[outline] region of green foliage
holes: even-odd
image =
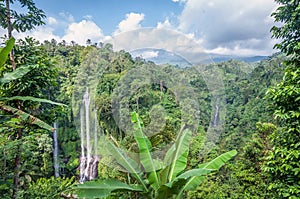
[[[1,138],[3,141],[0,146],[3,150],[3,163],[4,171],[1,180],[5,182],[2,192],[13,189],[12,193],[9,191],[4,194],[10,195],[14,198],[21,197],[22,193],[19,188],[26,189],[26,184],[39,175],[48,176],[52,171],[52,164],[50,155],[52,151],[52,140],[45,134],[39,135],[40,129],[32,127],[32,124],[52,132],[53,128],[45,122],[37,118],[35,111],[41,107],[41,102],[57,105],[63,105],[50,100],[39,98],[44,96],[44,92],[48,86],[52,84],[55,72],[41,49],[36,48],[37,42],[27,37],[24,41],[19,41],[15,48],[16,62],[20,68],[11,72],[8,64],[1,66],[1,74],[5,73],[1,79],[0,89],[1,99],[0,105],[1,115]],[[7,113],[13,113],[8,116]],[[21,50],[24,54],[20,54]],[[42,144],[37,146],[37,143]]]
[[[193,190],[205,180],[204,176],[212,172],[216,171],[221,167],[229,160],[236,155],[236,151],[231,151],[226,153],[207,163],[200,164],[198,168],[183,172],[187,164],[188,148],[191,131],[183,128],[178,136],[174,145],[170,148],[166,154],[164,162],[160,160],[154,160],[151,154],[152,149],[150,140],[147,138],[143,132],[144,129],[143,124],[137,113],[132,113],[132,121],[134,124],[134,136],[139,148],[139,163],[124,153],[124,151],[110,142],[107,143],[108,150],[120,165],[138,181],[133,184],[127,184],[112,180],[104,180],[97,182],[88,182],[78,186],[78,195],[82,197],[89,197],[93,198],[100,197],[105,197],[109,195],[113,192],[117,192],[126,190],[130,191],[139,192],[143,195],[150,198],[168,198],[172,197],[181,198],[185,190]],[[138,166],[141,165],[142,169]]]
[[[86,87],[82,85],[93,75],[97,77],[94,85],[97,90],[96,101],[99,123],[107,137],[118,140],[108,145],[112,152],[119,155],[121,166],[117,165],[113,157],[104,155],[100,162],[98,188],[108,179],[115,178],[132,188],[142,187],[144,191],[131,192],[127,190],[119,193],[117,189],[110,190],[112,198],[138,198],[143,196],[156,197],[169,197],[173,193],[182,193],[183,197],[200,198],[276,198],[273,192],[279,191],[292,197],[297,193],[297,187],[284,180],[296,175],[296,161],[289,161],[291,157],[297,160],[297,142],[283,149],[277,146],[287,146],[291,143],[278,140],[294,137],[290,129],[297,129],[299,117],[298,90],[297,85],[287,86],[298,82],[299,72],[294,72],[296,64],[287,71],[286,83],[278,89],[272,88],[269,92],[277,98],[263,99],[266,89],[282,80],[283,60],[287,58],[282,54],[277,54],[263,61],[250,66],[242,62],[232,60],[214,65],[220,70],[224,83],[226,95],[219,96],[221,100],[226,100],[226,105],[220,106],[220,110],[226,109],[225,128],[216,147],[206,156],[200,154],[205,138],[205,132],[209,127],[215,101],[212,97],[203,78],[198,72],[188,69],[177,69],[172,66],[161,66],[162,71],[177,77],[191,85],[200,110],[199,127],[188,147],[185,141],[191,138],[191,131],[180,131],[181,119],[187,114],[180,109],[186,101],[180,100],[174,91],[158,79],[156,83],[140,86],[137,91],[121,102],[129,106],[129,111],[137,111],[141,119],[135,121],[135,125],[144,127],[143,133],[135,130],[136,136],[128,135],[114,122],[112,106],[113,92],[131,89],[141,83],[136,81],[127,82],[124,87],[117,88],[127,73],[138,65],[142,67],[157,67],[152,63],[132,58],[126,51],[113,52],[110,44],[100,47],[93,46],[83,47],[74,42],[70,45],[63,41],[59,43],[54,40],[46,41],[42,45],[32,39],[27,39],[17,42],[16,51],[17,70],[12,71],[9,60],[0,70],[1,80],[1,105],[5,106],[7,111],[1,111],[0,121],[1,165],[4,169],[1,174],[1,194],[10,197],[14,173],[14,159],[20,145],[22,150],[22,163],[20,177],[21,189],[27,190],[30,182],[36,181],[42,175],[48,178],[52,174],[51,137],[41,130],[44,126],[37,117],[49,123],[56,120],[59,125],[60,168],[62,176],[73,176],[78,174],[78,155],[80,148],[79,138],[74,122],[72,103],[72,94],[77,86],[85,92]],[[209,175],[207,170],[191,170],[203,162],[208,162],[229,149],[241,151],[234,160],[229,162],[215,175]],[[276,112],[278,123],[285,127],[285,119],[294,123],[293,127],[273,129],[271,124],[260,123],[255,130],[256,122],[274,122],[271,111],[274,107],[269,106],[273,101],[288,108]],[[163,161],[152,157],[151,152],[166,145],[170,141],[175,143]],[[183,186],[192,178],[200,185],[195,191],[182,191]],[[262,164],[265,160],[265,155],[272,152],[272,144],[277,145],[273,148],[278,153],[267,161],[267,166],[262,171]],[[166,125],[148,139],[142,135],[159,128],[161,122]],[[56,107],[46,102],[57,101],[69,105]],[[23,129],[23,139],[17,140],[17,129]],[[279,166],[281,156],[289,163],[284,166]],[[282,177],[278,175],[287,170],[291,175]],[[269,178],[266,174],[276,174],[279,179]],[[133,171],[132,175],[119,171],[124,169]],[[22,110],[11,113],[19,104]],[[265,139],[269,132],[275,132],[269,139]],[[181,143],[176,135],[179,130],[181,135]],[[176,145],[183,151],[176,154]],[[125,149],[129,149],[130,154],[124,153]],[[102,68],[99,72],[95,63]],[[49,124],[46,129],[53,130]],[[44,148],[36,143],[44,144]],[[160,80],[167,78],[162,75]],[[79,72],[81,78],[76,78]],[[175,156],[177,161],[171,161]],[[213,66],[207,65],[208,70]],[[160,122],[153,123],[155,119]]]
[[[282,81],[274,87],[270,88],[267,93],[269,98],[273,101],[276,108],[275,113],[275,117],[284,121],[288,122],[291,127],[296,128],[291,131],[296,131],[300,115],[299,104],[300,106],[300,85],[299,87],[300,79],[300,70],[298,66],[291,65],[286,68],[284,77]]]
[[[1,97],[0,100],[2,101],[0,104],[1,110],[7,111],[17,115],[24,120],[29,120],[29,123],[35,124],[42,128],[52,131],[54,129],[44,122],[34,116],[27,113],[21,110],[4,104],[7,102],[14,100],[18,100],[18,102],[23,101],[40,102],[47,103],[55,105],[62,105],[64,104],[54,102],[50,100],[38,98],[30,96],[11,96],[14,90],[18,89],[18,95],[22,95],[22,91],[27,90],[24,88],[17,88],[18,84],[17,82],[25,79],[26,84],[30,84],[28,80],[24,76],[28,73],[33,73],[33,71],[37,71],[35,66],[31,67],[27,65],[22,67],[22,66],[11,72],[5,73],[3,77],[0,80],[2,88],[2,94],[9,96],[10,97]],[[20,49],[19,45],[16,49],[16,57],[20,65],[26,63],[20,59],[18,54],[18,50],[22,49],[26,54],[25,48],[29,49],[33,49],[33,45],[38,44],[35,41],[27,37],[25,41],[19,41],[23,45]],[[6,47],[2,48],[1,54],[8,54],[12,48],[14,43],[14,39],[12,37],[8,42]],[[9,89],[7,89],[7,84],[10,84]],[[36,61],[38,62],[42,60],[39,58]],[[34,63],[34,58],[30,61]],[[39,79],[44,80],[39,77],[34,77]],[[37,66],[39,67],[42,65],[41,63]],[[27,53],[34,53],[30,52],[27,50]],[[35,50],[35,53],[39,52]],[[26,64],[30,64],[27,61]],[[42,74],[45,75],[45,72]]]
[[[14,115],[19,117],[24,121],[28,121],[30,125],[31,124],[34,124],[40,127],[41,128],[45,129],[52,132],[53,131],[53,127],[51,126],[39,119],[21,110],[14,108],[10,106],[5,106],[7,105],[0,104],[0,109],[7,112],[11,112]]]
[[[1,79],[0,78],[0,83],[8,83],[14,80],[20,79],[21,78],[29,72],[31,71],[31,67],[20,67],[18,68],[12,72],[8,73],[5,73]]]
[[[61,103],[54,102],[50,100],[38,98],[33,97],[29,96],[15,96],[13,97],[8,97],[0,98],[1,101],[9,101],[16,100],[25,101],[40,102],[51,104],[54,105],[65,106],[67,106]]]
[[[64,198],[63,195],[66,196],[70,195],[72,193],[72,189],[75,183],[75,181],[74,177],[70,178],[56,178],[53,177],[49,178],[40,178],[36,181],[30,183],[28,188],[24,192],[22,197],[27,199],[36,198],[48,198],[55,199]]]
[[[121,170],[119,166],[114,162],[114,158],[110,156],[104,155],[99,162],[98,171],[99,175],[99,179],[109,179],[116,178],[121,181],[125,181],[127,179],[127,175],[123,175],[125,174],[120,171]],[[101,154],[103,153],[101,152],[100,152]]]
[[[299,54],[299,36],[298,38],[300,27],[299,23],[300,11],[300,2],[296,0],[275,0],[280,6],[278,7],[276,11],[271,14],[275,18],[275,22],[279,22],[280,26],[274,26],[271,30],[273,34],[273,37],[282,39],[282,41],[274,46],[279,49],[288,55],[295,53]]]
[[[219,175],[209,177],[202,185],[197,188],[197,191],[189,192],[188,198],[205,198],[220,199],[231,198],[235,199],[246,198],[252,198],[261,199],[276,198],[274,194],[267,189],[270,182],[272,182],[267,175],[262,169],[266,154],[271,150],[271,145],[268,141],[267,137],[277,129],[273,124],[267,123],[257,123],[256,127],[257,127],[256,131],[251,134],[251,137],[247,143],[242,147],[241,151],[235,159],[235,161],[230,162],[223,167],[218,174]]]
[[[78,185],[79,190],[78,195],[79,198],[105,198],[109,196],[114,192],[127,192],[129,191],[140,192],[144,191],[142,186],[134,185],[129,185],[125,183],[123,183],[117,180],[110,179],[108,180],[102,180],[90,182],[86,182],[82,185]]]
[[[295,198],[300,194],[299,178],[300,156],[299,158],[300,144],[299,136],[300,132],[299,116],[299,107],[300,105],[298,100],[296,100],[300,95],[299,79],[300,79],[299,69],[295,69],[295,71],[291,71],[290,68],[287,68],[283,81],[281,82],[275,87],[269,90],[268,97],[274,100],[275,111],[275,115],[282,123],[282,128],[270,135],[270,140],[273,146],[273,150],[269,153],[266,164],[265,170],[270,176],[273,182],[270,184],[269,189],[277,193],[280,197],[287,198]]]
[[[11,197],[11,189],[13,181],[12,179],[14,176],[14,163],[16,154],[19,150],[21,151],[20,158],[23,161],[19,168],[19,184],[22,189],[26,189],[29,183],[41,177],[46,177],[52,175],[53,170],[52,157],[51,155],[52,151],[52,141],[51,137],[44,132],[36,129],[31,129],[32,131],[25,127],[19,125],[19,121],[15,121],[15,124],[12,124],[10,120],[10,124],[6,123],[4,127],[11,127],[3,129],[2,128],[0,139],[0,150],[2,151],[0,161],[1,159],[0,165],[3,170],[1,170],[1,176],[0,180],[1,184],[6,186],[6,188],[2,187],[0,193],[9,197]],[[17,128],[23,128],[23,134],[27,133],[27,135],[18,140],[13,138],[14,134],[10,129],[12,127]]]
[[[30,96],[39,98],[46,94],[47,88],[55,84],[55,78],[57,71],[46,54],[44,49],[38,46],[39,44],[37,41],[31,38],[25,38],[25,40],[19,40],[16,45],[14,50],[15,54],[15,61],[18,66],[16,70],[12,71],[9,63],[0,68],[1,75],[4,75],[4,81],[1,85],[1,95],[5,97],[22,96]],[[6,76],[13,79],[9,79],[5,78]]]
[[[146,172],[149,172],[148,177],[149,182],[154,189],[157,190],[159,186],[159,182],[160,180],[158,175],[155,171],[159,169],[152,158],[152,153],[151,155],[152,149],[152,145],[150,141],[143,132],[144,128],[144,125],[142,121],[138,116],[136,113],[132,113],[131,117],[132,119],[132,123],[134,123],[134,130],[133,134],[139,148],[139,155],[140,161],[144,168]]]
[[[283,54],[277,54],[253,65],[254,70],[250,73],[240,69],[246,67],[242,63],[234,60],[217,64],[223,74],[226,93],[226,120],[225,127],[217,146],[206,156],[202,156],[193,147],[199,147],[198,143],[201,143],[201,138],[205,133],[197,135],[193,141],[191,146],[191,156],[189,163],[191,167],[199,163],[199,161],[205,162],[210,160],[218,154],[230,149],[235,149],[240,152],[235,160],[225,165],[216,176],[210,177],[195,191],[189,192],[188,197],[193,198],[270,198],[275,197],[267,188],[270,180],[262,169],[266,156],[272,147],[270,142],[266,137],[273,131],[259,129],[271,125],[274,121],[272,114],[272,107],[270,107],[272,100],[268,99],[264,99],[265,93],[269,87],[275,85],[282,79],[284,67],[282,63],[286,58]]]
[[[281,82],[268,90],[267,97],[273,101],[274,114],[280,123],[278,124],[282,127],[270,135],[270,140],[273,146],[272,150],[268,155],[265,165],[265,170],[269,175],[272,181],[268,188],[275,193],[282,198],[297,198],[300,193],[299,176],[300,158],[299,154],[300,150],[300,108],[300,71],[299,67],[300,59],[300,40],[298,36],[299,32],[299,26],[300,6],[299,1],[289,0],[276,1],[281,5],[273,14],[276,21],[282,22],[282,27],[273,27],[273,36],[283,40],[275,46],[288,55],[288,59],[285,63],[286,67],[284,76]]]

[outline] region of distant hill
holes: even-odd
[[[145,49],[140,49],[130,52],[133,57],[139,57],[146,60],[147,61],[151,61],[158,65],[165,64],[169,64],[180,67],[180,68],[184,68],[192,66],[192,64],[190,63],[185,59],[178,55],[171,52],[160,49],[156,49],[149,48]]]
[[[134,58],[139,57],[146,60],[147,61],[151,61],[159,65],[162,64],[169,64],[180,67],[180,68],[184,68],[192,66],[192,64],[190,63],[185,59],[179,55],[176,54],[165,50],[159,49],[145,48],[147,49],[141,49],[135,50],[130,52],[131,54]],[[217,62],[221,62],[231,60],[238,60],[243,61],[249,63],[258,62],[264,59],[268,58],[268,56],[237,56],[227,55],[213,54],[209,54],[207,55],[208,59],[204,62],[206,63]]]
[[[227,55],[213,54],[209,54],[209,58],[210,56],[211,58],[214,62],[220,62],[227,61],[232,59],[234,60],[238,60],[243,61],[249,63],[258,62],[264,59],[268,58],[268,56],[239,56]]]

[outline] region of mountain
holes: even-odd
[[[147,61],[151,61],[158,65],[167,64],[168,64],[180,67],[180,68],[184,68],[192,66],[192,64],[190,63],[185,59],[179,55],[176,54],[165,50],[159,49],[148,48],[144,49],[140,49],[136,50],[130,52],[131,54],[134,58],[139,57],[146,60]]]
[[[148,48],[144,48],[146,49],[141,49],[135,50],[130,52],[133,57],[134,58],[139,57],[146,60],[147,61],[151,61],[159,65],[164,64],[170,64],[181,68],[185,68],[193,65],[190,63],[185,59],[179,55],[165,50],[160,49]],[[258,62],[264,59],[268,58],[268,56],[238,56],[228,55],[212,54],[212,53],[207,56],[209,59],[205,60],[205,63],[217,62],[221,62],[230,60],[235,59],[233,60],[238,60],[250,63]]]
[[[236,60],[243,61],[249,63],[258,62],[264,59],[268,58],[268,56],[241,56],[227,55],[213,54],[209,54],[209,58],[210,56],[211,58],[214,62],[221,62],[231,60]]]

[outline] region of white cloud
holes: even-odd
[[[162,49],[179,55],[191,63],[200,63],[204,60],[207,60],[207,54],[201,46],[193,39],[191,35],[186,35],[180,32],[169,29],[157,28],[142,28],[136,30],[122,33],[114,36],[109,42],[113,44],[114,50],[125,50],[130,52],[139,49],[143,49],[147,48],[152,49]]]
[[[53,17],[47,17],[47,21],[46,24],[53,25],[57,25],[58,24],[57,20]]]
[[[51,39],[60,40],[59,36],[58,36],[53,33],[54,31],[54,29],[48,26],[40,26],[42,27],[37,27],[37,28],[31,31],[25,32],[21,33],[23,32],[17,33],[19,32],[14,31],[13,35],[17,38],[19,39],[23,39],[28,36],[32,37],[36,39],[41,42],[46,41],[44,40],[48,40],[50,41]]]
[[[145,59],[153,58],[158,57],[159,51],[144,51],[146,52],[142,52],[142,54],[140,54],[141,57]]]
[[[188,0],[183,11],[179,17],[179,30],[189,33],[191,32],[195,33],[195,37],[202,40],[204,47],[211,50],[216,49],[228,49],[228,52],[232,52],[239,53],[239,50],[244,49],[254,52],[256,48],[258,53],[260,52],[264,52],[268,49],[269,50],[268,55],[272,51],[269,45],[272,41],[271,38],[270,29],[273,25],[273,21],[270,17],[270,15],[277,6],[273,0],[253,0],[246,3],[244,1],[236,0]]]
[[[163,22],[158,22],[157,25],[158,30],[159,28],[174,29],[174,28],[171,24],[169,20],[170,19],[167,19]]]
[[[184,3],[188,0],[171,0],[176,3],[177,2]]]
[[[144,16],[145,17],[143,13],[139,14],[140,13],[128,13],[130,14],[126,14],[126,18],[119,23],[117,29],[114,33],[114,35],[119,33],[134,30],[142,27],[140,23],[144,20]]]
[[[41,42],[48,40],[54,39],[59,42],[63,40],[69,42],[74,41],[79,44],[84,45],[86,44],[87,39],[91,39],[92,42],[104,42],[112,37],[103,35],[102,29],[95,23],[91,20],[93,16],[85,16],[86,19],[82,20],[78,22],[74,22],[74,19],[72,15],[64,13],[60,13],[63,19],[57,19],[53,17],[47,17],[46,25],[41,26],[37,27],[33,30],[22,33],[15,32],[14,30],[13,35],[18,39],[22,39],[28,36],[33,37]],[[59,35],[56,33],[57,29],[65,30],[63,34]],[[0,29],[1,36],[5,33],[2,34],[2,29]]]
[[[64,19],[69,22],[74,22],[75,20],[73,16],[74,15],[69,14],[71,13],[65,12],[60,12],[59,15]]]
[[[77,23],[71,23],[66,31],[66,34],[61,38],[69,42],[73,40],[80,44],[84,45],[86,43],[87,39],[91,39],[92,42],[98,42],[104,39],[105,37],[102,32],[101,28],[96,24],[92,21],[87,20],[83,20]]]

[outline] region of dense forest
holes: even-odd
[[[300,6],[299,1],[289,0],[275,0],[281,5],[272,15],[282,26],[272,28],[273,37],[282,41],[274,47],[282,51],[258,62],[248,63],[235,60],[184,67],[167,64],[158,65],[141,57],[134,57],[124,50],[116,51],[111,43],[94,43],[87,39],[87,44],[83,46],[73,42],[50,40],[42,43],[31,37],[15,40],[12,35],[12,30],[24,32],[44,23],[45,14],[30,0],[18,1],[0,1],[1,19],[1,26],[8,30],[8,35],[4,36],[0,57],[0,198],[7,198],[207,198],[211,199],[230,198],[287,198],[292,199],[300,197],[300,144],[299,140],[300,94],[300,74],[299,66],[300,46],[299,29]],[[21,15],[10,9],[9,5],[18,2],[29,9],[28,15]]]

